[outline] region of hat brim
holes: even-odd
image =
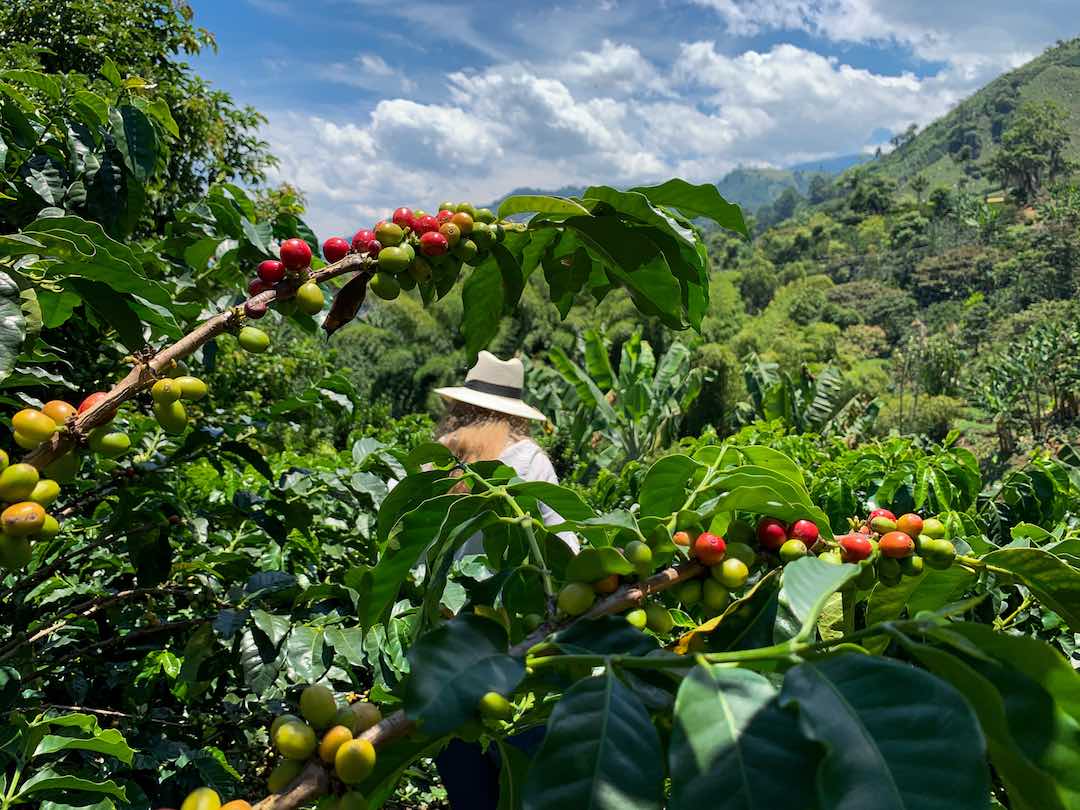
[[[519,399],[490,394],[463,387],[436,388],[433,392],[446,399],[454,400],[504,414],[536,421],[546,422],[547,418],[544,414]]]

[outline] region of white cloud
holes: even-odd
[[[946,67],[930,75],[875,72],[789,43],[731,54],[703,28],[698,41],[667,43],[666,49],[599,36],[567,53],[559,51],[584,35],[563,19],[568,39],[556,41],[558,15],[541,10],[528,19],[513,11],[505,27],[517,37],[532,18],[537,46],[526,61],[498,56],[514,39],[481,38],[480,50],[492,59],[490,66],[428,76],[419,88],[400,67],[370,52],[319,69],[325,78],[381,92],[382,100],[358,114],[348,103],[319,116],[271,111],[266,135],[283,162],[272,179],[289,180],[309,193],[311,221],[321,235],[347,234],[382,217],[401,204],[431,208],[444,197],[485,203],[520,185],[547,188],[598,182],[627,185],[678,175],[695,182],[714,182],[737,165],[783,165],[875,149],[884,130],[898,131],[939,117],[992,73],[1014,64],[1057,35],[1031,23],[1021,27],[1021,12],[1001,13],[1018,31],[998,32],[990,12],[958,13],[953,4],[920,0],[904,3],[863,0],[695,0],[714,9],[730,31],[742,35],[796,29],[839,42],[900,43],[921,58],[944,61]],[[442,32],[446,40],[474,40],[472,22],[460,21]],[[609,10],[589,18],[592,32],[604,14],[624,21],[628,5],[611,2]],[[432,8],[423,3],[396,7],[395,14],[412,18]],[[1005,8],[1004,0],[986,0],[989,5]]]
[[[387,63],[382,57],[372,54],[361,54],[346,62],[332,62],[319,66],[316,71],[317,78],[353,87],[385,92],[394,92],[411,93],[416,89],[416,83],[403,72],[396,69]]]
[[[790,45],[728,57],[711,42],[687,43],[665,74],[631,48],[608,41],[601,50],[615,56],[594,81],[587,80],[592,56],[583,54],[556,67],[545,68],[516,63],[448,75],[440,104],[393,97],[379,102],[363,122],[338,122],[295,114],[272,116],[267,136],[283,161],[274,178],[292,182],[309,193],[312,223],[321,234],[348,233],[381,218],[399,204],[430,207],[446,196],[484,203],[520,185],[549,188],[593,182],[625,185],[678,175],[697,182],[715,181],[737,164],[780,165],[863,149],[876,128],[898,129],[941,113],[953,99],[947,89],[911,75],[880,76]],[[647,84],[635,92],[635,80]]]
[[[922,125],[945,112],[958,98],[950,88],[935,79],[921,79],[909,73],[891,76],[876,74],[789,44],[777,45],[767,52],[747,51],[731,58],[718,52],[713,41],[685,44],[673,70],[678,79],[709,92],[709,102],[729,120],[749,129],[745,137],[731,144],[732,151],[741,159],[804,155],[811,159],[831,153],[855,152],[862,148],[875,129],[900,130],[913,121]]]
[[[983,0],[979,3],[935,0],[734,0],[694,0],[699,5],[713,9],[730,33],[742,36],[771,31],[802,30],[831,41],[870,44],[893,43],[910,49],[920,59],[946,63],[951,80],[973,86],[1028,60],[1060,36],[1076,32],[1077,7],[1074,0],[1042,0],[1036,5],[1008,0]]]

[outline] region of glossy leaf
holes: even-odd
[[[469,719],[476,717],[479,699],[490,690],[509,696],[524,676],[524,665],[521,660],[507,655],[507,633],[497,622],[472,615],[460,615],[418,639],[408,653],[411,674],[406,682],[404,698],[405,710],[410,719],[418,722],[425,734],[439,736],[457,729]]]
[[[659,737],[639,699],[609,670],[602,675],[581,680],[568,690],[552,711],[544,741],[534,758],[525,787],[523,810],[564,810],[571,807],[577,810],[659,810],[662,804],[664,775]]]
[[[698,810],[705,807],[721,810],[751,810],[810,805],[804,799],[813,795],[817,752],[799,731],[795,715],[780,709],[777,690],[765,677],[752,671],[711,666],[695,666],[679,687],[674,710],[674,727],[668,754],[672,785],[670,810]],[[804,800],[799,804],[791,804],[798,797]]]
[[[1043,690],[1043,684],[1008,672],[1014,660],[1018,662],[1035,652],[1034,660],[1045,657],[1043,650],[1033,651],[1034,646],[1046,647],[1039,642],[995,633],[988,628],[978,628],[977,635],[985,638],[984,629],[992,637],[991,642],[1010,655],[999,663],[988,663],[905,638],[904,646],[920,663],[960,691],[972,706],[986,735],[991,762],[1007,788],[1010,801],[1015,810],[1062,810],[1080,805],[1080,787],[1075,776],[1080,770],[1080,726],[1055,703],[1053,693]],[[1075,672],[1060,672],[1069,666],[1058,656],[1059,663],[1050,665],[1049,671],[1056,669],[1069,681],[1077,681]],[[1056,653],[1045,647],[1046,652],[1057,658]],[[964,631],[961,626],[953,626],[954,630]]]
[[[785,709],[797,711],[802,735],[824,746],[825,754],[817,774],[817,795],[822,806],[842,810],[980,810],[989,806],[990,782],[986,761],[985,741],[971,707],[952,686],[930,674],[906,664],[867,656],[848,654],[799,665],[786,674],[780,700]]]
[[[659,459],[649,469],[642,484],[640,499],[640,515],[645,516],[668,516],[679,510],[686,502],[686,488],[695,472],[701,469],[701,465],[690,457],[679,454],[672,454]]]
[[[110,122],[112,134],[116,141],[117,147],[123,157],[125,165],[139,183],[145,183],[153,172],[157,156],[156,136],[152,125],[146,115],[134,106],[126,105],[110,111]]]
[[[1080,631],[1080,571],[1054,555],[1040,549],[1030,548],[1009,548],[991,552],[980,559],[987,564],[1007,570],[1029,587],[1038,599],[1061,616],[1071,629]]]
[[[504,219],[516,214],[528,213],[578,215],[588,215],[588,210],[573,200],[567,198],[541,195],[512,195],[503,200],[500,204],[497,217]]]
[[[68,750],[82,750],[94,752],[117,758],[130,766],[135,752],[129,747],[122,734],[116,729],[98,730],[92,737],[72,737],[47,734],[42,738],[34,752],[34,756],[42,756]]]
[[[961,566],[955,565],[945,570],[927,569],[923,574],[913,577],[905,576],[898,585],[890,587],[879,582],[875,584],[867,603],[866,625],[870,626],[900,618],[906,609],[910,617],[914,617],[921,610],[936,610],[962,595],[975,578],[974,574]],[[884,636],[866,639],[864,646],[872,652],[881,653],[888,647],[889,637]]]
[[[21,306],[18,285],[5,273],[0,272],[0,380],[7,378],[14,369],[26,332],[26,322]]]
[[[17,797],[26,797],[46,791],[76,791],[109,795],[123,801],[127,799],[125,789],[112,780],[97,781],[77,776],[59,773],[52,768],[46,768],[36,772],[25,781],[19,785]]]
[[[492,260],[475,268],[467,277],[462,288],[462,327],[466,340],[466,349],[470,356],[474,355],[489,344],[498,331],[503,309],[503,289],[502,278],[497,264]]]
[[[617,654],[639,656],[644,656],[658,649],[658,643],[655,637],[649,635],[635,628],[621,616],[606,616],[597,618],[579,621],[556,633],[551,640],[567,654],[595,654],[600,655]]]
[[[660,185],[637,187],[630,190],[643,194],[653,203],[676,209],[690,217],[707,217],[726,229],[739,233],[748,238],[750,234],[738,205],[726,201],[713,184],[694,185],[680,179],[672,179]]]
[[[779,642],[794,638],[800,640],[810,639],[814,633],[818,620],[828,600],[841,586],[855,578],[859,573],[859,567],[851,564],[834,565],[812,556],[808,556],[783,566],[781,586],[778,596],[778,612],[774,640]]]

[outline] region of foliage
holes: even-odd
[[[1052,101],[1046,101],[1041,104],[1030,103],[1022,106],[1016,112],[1015,121],[1002,135],[1002,146],[995,158],[994,167],[1004,185],[1015,189],[1020,201],[1031,201],[1044,186],[1050,184],[1067,172],[1069,167],[1066,155],[1070,134],[1066,125],[1067,113]]]
[[[609,363],[610,343],[598,332],[589,329],[584,335],[581,346],[584,368],[559,348],[553,349],[551,363],[562,379],[563,387],[546,403],[554,415],[557,428],[569,434],[568,439],[575,455],[588,455],[591,464],[576,471],[579,476],[592,476],[599,469],[610,468],[616,472],[627,462],[654,454],[677,438],[681,419],[708,382],[703,368],[690,369],[690,350],[677,341],[657,360],[649,343],[636,333],[622,345],[617,370]]]
[[[78,448],[77,476],[62,489],[60,533],[34,541],[30,563],[0,580],[0,779],[4,805],[175,807],[196,784],[254,798],[265,793],[269,723],[311,682],[377,703],[388,717],[375,730],[379,764],[361,788],[373,807],[416,800],[427,760],[454,736],[493,745],[500,753],[503,807],[524,807],[867,806],[894,795],[896,806],[1069,808],[1076,804],[1077,634],[1080,630],[1080,458],[1067,441],[1076,424],[1075,314],[1060,303],[1075,293],[1078,241],[1072,191],[1059,188],[1033,223],[1007,208],[977,209],[953,190],[911,203],[871,170],[824,189],[750,246],[741,214],[710,187],[676,181],[625,191],[595,185],[571,197],[520,195],[503,201],[505,237],[488,261],[447,273],[431,292],[366,304],[362,319],[325,343],[312,316],[273,312],[263,321],[277,352],[248,356],[229,333],[202,341],[184,362],[211,386],[209,398],[189,404],[192,428],[170,435],[154,419],[141,364],[221,309],[235,328],[247,276],[286,236],[318,241],[303,222],[302,199],[287,189],[249,193],[223,178],[257,181],[266,158],[245,117],[173,58],[209,44],[179,4],[68,2],[5,8],[5,59],[18,70],[0,78],[4,236],[0,238],[0,371],[8,413],[128,378],[128,397],[112,424],[131,436],[131,453],[115,460]],[[481,345],[528,354],[532,398],[559,416],[551,438],[582,476],[571,486],[525,481],[496,461],[462,465],[429,439],[428,386],[455,378]],[[877,565],[833,558],[837,542],[877,507],[940,516],[957,559],[887,582]],[[745,581],[709,589],[730,603],[705,607],[682,585],[723,580],[690,560],[673,532],[706,530],[755,544],[746,527],[762,517],[813,521],[822,533],[813,555],[783,565],[771,549],[752,547]],[[960,396],[1013,433],[1006,458],[979,458],[939,412]],[[558,590],[616,574],[621,588],[581,620],[558,612]],[[896,435],[866,441],[868,408],[902,395]],[[87,26],[68,49],[34,50],[53,15]],[[110,161],[117,204],[99,209],[71,189],[95,184]],[[493,689],[513,702],[510,719],[480,718],[477,701]],[[710,267],[699,222],[711,216],[739,236],[709,238],[721,249]],[[517,757],[508,737],[546,725],[536,758]],[[758,419],[730,433],[742,384]],[[165,118],[183,91],[198,102],[192,119]],[[953,132],[960,149],[992,151],[977,130]],[[617,614],[647,600],[645,628]],[[922,151],[924,132],[897,149],[907,161]],[[575,557],[558,535],[570,530],[584,549]],[[735,358],[757,354],[743,382]],[[541,502],[566,521],[545,525]]]
[[[193,24],[190,4],[168,0],[57,0],[19,0],[0,9],[0,67],[43,73],[58,81],[64,73],[90,77],[87,91],[107,95],[118,86],[137,96],[151,95],[155,102],[150,110],[164,119],[174,142],[162,159],[160,182],[148,184],[144,225],[159,235],[175,209],[201,197],[215,183],[237,181],[248,184],[263,182],[266,169],[277,163],[256,131],[266,120],[251,107],[237,107],[227,93],[213,88],[176,57],[199,54],[204,48],[217,48],[211,33]],[[101,106],[91,98],[90,107]]]
[[[845,386],[841,372],[836,367],[826,367],[813,375],[804,367],[801,374],[795,379],[776,364],[763,362],[758,356],[750,355],[744,364],[744,373],[749,399],[740,404],[737,413],[741,421],[745,424],[758,420],[768,421],[777,420],[798,432],[812,432],[858,438],[866,434],[873,426],[879,406],[876,402],[860,397]]]

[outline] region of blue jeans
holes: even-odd
[[[454,739],[433,759],[453,810],[497,810],[499,795],[499,771],[502,764],[497,746],[489,746],[487,751],[483,751],[480,744]],[[507,743],[517,748],[530,757],[534,755],[546,733],[546,727],[537,727],[505,739]]]

